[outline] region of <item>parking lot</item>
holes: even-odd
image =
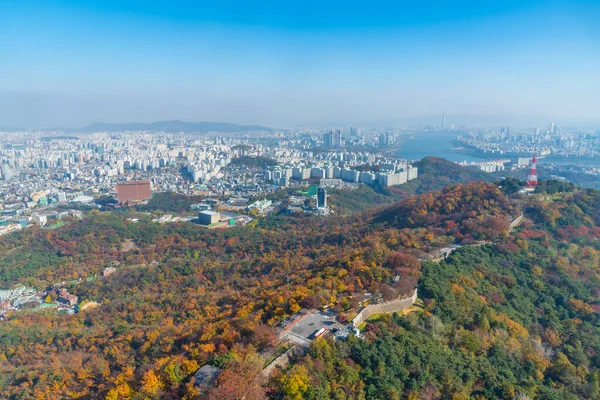
[[[331,332],[343,328],[343,325],[339,323],[335,320],[335,314],[332,312],[317,311],[300,318],[297,322],[292,323],[282,334],[281,337],[294,342],[300,345],[307,346],[311,343],[309,342],[314,339],[314,335],[322,328],[324,328]]]

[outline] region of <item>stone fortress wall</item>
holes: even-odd
[[[353,326],[357,327],[373,315],[377,314],[398,312],[403,310],[413,305],[417,298],[417,289],[415,289],[413,295],[407,298],[398,299],[379,304],[369,305],[362,309],[352,321]]]

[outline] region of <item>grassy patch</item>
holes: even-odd
[[[63,226],[67,223],[66,222],[61,220],[51,225],[46,227],[48,229],[55,229]]]
[[[397,312],[398,314],[403,316],[413,312],[422,312],[424,308],[424,305],[421,299],[417,299],[413,305],[403,310]],[[394,314],[392,313],[381,313],[379,314],[375,314],[371,316],[365,321],[363,321],[357,328],[362,332],[365,328],[367,323],[375,323],[382,320],[384,315],[389,314]]]

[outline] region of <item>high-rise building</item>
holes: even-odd
[[[319,187],[317,191],[317,208],[323,209],[327,208],[327,192],[325,188],[323,187]]]
[[[550,129],[549,129],[551,134],[554,134],[555,132],[556,126],[555,128],[555,123],[551,123],[550,125]]]
[[[382,148],[387,147],[389,144],[389,135],[386,133],[382,132],[379,136],[379,147]]]
[[[12,172],[10,167],[6,164],[5,164],[0,167],[0,174],[3,178],[5,180],[9,180],[12,176]]]
[[[445,122],[446,124],[445,117],[445,110],[443,111],[442,120],[442,124],[441,126],[442,130],[445,130]]]
[[[337,131],[336,129],[333,135],[333,140],[332,147],[337,148],[341,148],[342,139],[342,135],[340,130],[338,129]]]
[[[323,139],[324,145],[325,148],[329,148],[333,147],[333,133],[331,130],[323,135]]]

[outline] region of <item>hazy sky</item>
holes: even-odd
[[[496,114],[541,115],[554,118],[581,117],[600,121],[600,1],[571,1],[559,2],[516,0],[480,1],[305,1],[51,0],[0,0],[0,126],[79,126],[94,122],[145,122],[169,119],[220,121],[284,126],[301,123],[374,121],[433,114]]]

